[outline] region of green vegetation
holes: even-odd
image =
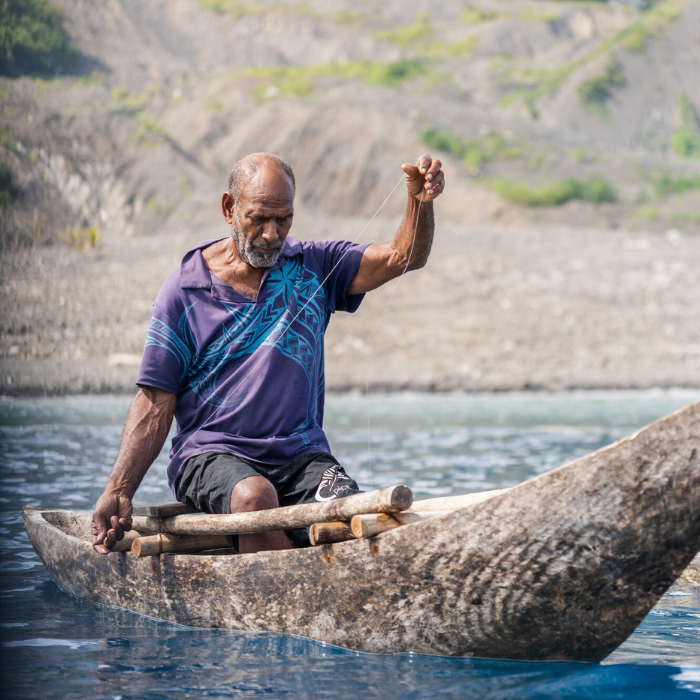
[[[163,214],[167,214],[171,209],[171,205],[167,202],[161,202],[155,198],[151,198],[148,202],[148,207],[151,212],[157,215]]]
[[[9,132],[6,126],[0,133],[0,144],[19,158],[22,159],[23,155],[17,147],[15,143],[10,140]]]
[[[83,228],[73,227],[67,227],[59,236],[59,240],[63,243],[67,244],[77,250],[84,250],[94,248],[101,238],[101,232],[99,228],[92,226]]]
[[[409,26],[401,27],[396,29],[374,32],[378,38],[409,48],[425,42],[434,36],[434,30],[430,22],[428,12],[424,11],[417,15],[415,23]]]
[[[680,9],[687,0],[659,0],[655,5],[641,15],[638,21],[623,29],[614,36],[602,42],[578,59],[568,64],[549,70],[536,70],[528,69],[510,74],[502,73],[498,79],[502,84],[514,87],[513,91],[504,97],[504,103],[508,104],[519,98],[524,99],[534,113],[536,102],[543,97],[554,93],[567,78],[580,68],[595,59],[621,46],[631,50],[643,50],[647,40],[660,35],[669,25],[680,17]]]
[[[15,77],[26,75],[37,76],[53,76],[69,71],[75,63],[79,53],[70,43],[62,25],[63,15],[61,9],[45,0],[0,0],[0,75]]]
[[[194,192],[194,188],[188,177],[182,176],[178,179],[177,186],[183,193],[185,199],[189,199]]]
[[[462,140],[450,131],[442,132],[434,127],[430,126],[421,130],[420,135],[423,142],[432,149],[446,151],[461,159],[466,167],[474,167],[502,158],[521,158],[524,154],[524,150],[521,146],[510,143],[500,134],[493,132],[478,140]]]
[[[479,7],[470,6],[460,15],[460,21],[466,24],[478,24],[492,21],[498,18],[498,14],[490,11],[486,11]]]
[[[700,136],[698,127],[700,120],[691,102],[685,94],[681,93],[678,100],[681,120],[681,125],[675,129],[670,139],[670,146],[672,151],[677,155],[687,158],[700,158]]]
[[[559,19],[560,15],[538,11],[529,6],[523,6],[518,12],[516,18],[520,21],[526,22],[545,23]]]
[[[111,91],[111,99],[133,113],[142,111],[145,107],[147,102],[152,99],[161,88],[159,84],[155,83],[151,83],[143,90],[139,92],[130,92],[123,86],[114,87]]]
[[[217,98],[212,96],[207,99],[206,104],[207,109],[214,111],[220,111],[224,109],[224,104]]]
[[[582,102],[586,108],[603,116],[607,113],[605,106],[608,100],[611,98],[613,89],[624,87],[626,83],[621,64],[616,59],[612,59],[601,76],[584,81],[578,87],[577,92]]]
[[[290,96],[305,97],[311,92],[315,80],[325,77],[335,77],[347,80],[361,80],[370,85],[386,85],[397,88],[403,83],[428,73],[423,61],[418,60],[405,60],[388,63],[382,63],[370,60],[355,60],[343,64],[335,63],[317,66],[306,66],[255,68],[245,70],[240,74],[258,79],[259,83],[255,91],[257,99],[273,98],[280,96]]]
[[[571,149],[568,154],[569,158],[572,163],[577,165],[583,163],[585,159],[585,153],[583,148],[577,147],[578,148]]]
[[[139,125],[134,137],[140,145],[151,145],[168,135],[164,128],[156,122],[143,115],[140,114],[136,116],[136,120]]]
[[[646,206],[639,209],[639,214],[646,219],[650,221],[656,221],[659,216],[658,211],[655,207],[651,206]]]
[[[453,57],[460,57],[472,52],[476,46],[478,36],[470,35],[453,42],[446,42],[439,40],[434,40],[435,31],[430,21],[428,12],[422,12],[417,15],[415,23],[411,25],[391,30],[378,31],[374,34],[379,38],[412,50],[423,58],[433,60],[441,60]]]
[[[623,31],[622,44],[625,48],[633,52],[642,53],[645,49],[647,41],[661,35],[668,25],[680,19],[680,9],[684,0],[667,0],[655,2],[640,20]]]
[[[9,167],[5,164],[0,165],[0,209],[4,209],[12,205],[16,200],[18,194],[13,182],[12,173]]]
[[[452,58],[459,58],[473,52],[476,47],[479,35],[473,34],[453,42],[449,42],[435,41],[427,44],[419,49],[418,53],[424,58],[437,61]]]
[[[687,177],[674,178],[666,173],[654,186],[654,193],[659,197],[665,197],[671,194],[675,194],[700,189],[700,177]]]
[[[595,177],[585,181],[581,181],[571,178],[563,181],[551,183],[538,187],[532,187],[506,180],[498,180],[492,183],[494,190],[503,198],[526,206],[537,207],[562,205],[571,200],[578,200],[590,202],[595,204],[616,201],[616,194],[614,188],[606,179]]]
[[[650,196],[647,190],[641,188],[637,193],[634,199],[634,204],[645,204],[650,200]]]
[[[242,17],[249,14],[259,14],[269,12],[271,8],[260,3],[252,2],[246,2],[239,0],[194,0],[201,6],[219,14],[231,14],[238,18]]]

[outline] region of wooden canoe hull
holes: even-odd
[[[600,661],[621,644],[686,568],[700,548],[700,401],[614,444],[475,505],[385,533],[379,537],[307,549],[244,555],[165,555],[139,560],[129,552],[102,556],[93,551],[88,540],[88,515],[25,508],[25,522],[32,544],[60,588],[79,598],[121,607],[185,625],[268,631],[301,635],[351,649],[369,652],[412,652],[505,659]]]

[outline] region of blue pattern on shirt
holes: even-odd
[[[265,300],[263,304],[244,304],[236,306],[224,301],[220,302],[230,315],[232,321],[221,324],[221,335],[202,349],[197,346],[187,318],[198,302],[187,307],[178,322],[181,337],[159,319],[152,316],[147,333],[146,346],[153,345],[166,349],[176,357],[182,369],[181,382],[185,382],[203,403],[218,407],[233,407],[245,398],[244,378],[229,395],[220,396],[217,392],[219,375],[227,364],[236,359],[253,353],[262,346],[274,348],[297,363],[303,370],[309,384],[323,376],[322,341],[327,321],[327,309],[325,293],[316,273],[303,266],[300,258],[293,258],[280,268],[271,271],[265,281]],[[322,394],[324,381],[320,381],[320,386],[309,409],[308,417],[315,416],[318,397]],[[298,427],[299,432],[308,426],[308,419]],[[316,360],[320,351],[320,367]]]

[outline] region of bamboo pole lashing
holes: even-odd
[[[413,496],[409,488],[403,485],[398,485],[375,491],[357,494],[325,502],[301,504],[268,510],[223,515],[207,514],[189,514],[163,518],[156,518],[144,516],[133,516],[132,521],[133,528],[158,533],[212,535],[249,534],[285,529],[307,528],[318,522],[349,521],[355,514],[398,512],[407,510],[412,504]]]

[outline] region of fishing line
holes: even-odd
[[[379,336],[372,356],[370,360],[367,376],[365,392],[365,398],[367,402],[367,436],[368,454],[370,474],[370,488],[374,490],[373,477],[373,471],[371,449],[370,420],[371,406],[369,402],[369,392],[370,376],[373,370],[376,357],[383,335],[386,320],[391,303],[396,292],[403,277],[407,271],[413,254],[419,221],[420,213],[423,201],[424,193],[423,189],[421,196],[416,217],[416,224],[414,229],[412,242],[408,258],[406,264],[393,289],[387,303],[381,323]]]
[[[286,326],[279,336],[251,369],[226,396],[226,400],[234,394],[276,347],[278,343],[282,340],[292,325],[314,299],[351,249],[349,246],[313,293],[309,299]],[[384,207],[399,186],[406,179],[404,174],[399,180],[374,214],[351,244],[356,244]],[[187,437],[173,454],[171,459],[175,458],[184,448],[195,435],[210,423],[224,403],[222,402],[194,432]],[[151,478],[146,482],[141,485],[150,485]],[[153,478],[159,475],[154,473]]]

